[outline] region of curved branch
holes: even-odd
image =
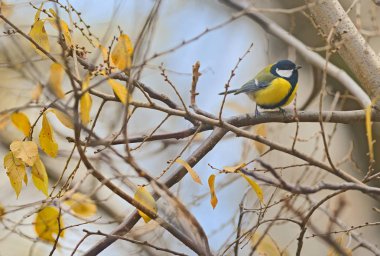
[[[267,184],[271,184],[277,187],[296,194],[302,194],[304,195],[309,194],[313,194],[319,192],[323,190],[344,191],[350,190],[353,191],[359,191],[365,194],[370,195],[375,199],[380,200],[380,188],[374,187],[369,186],[364,184],[359,184],[351,182],[348,182],[336,184],[326,183],[322,181],[317,184],[313,186],[308,185],[304,186],[299,184],[292,184],[288,183],[268,164],[260,160],[257,160],[260,164],[270,172],[276,179],[269,178],[264,175],[259,174],[255,172],[249,172],[246,170],[240,170],[245,174],[251,176],[256,179],[263,181]]]
[[[133,213],[126,217],[122,223],[110,234],[114,236],[109,236],[99,242],[82,255],[84,256],[97,255],[109,246],[118,239],[117,236],[122,236],[129,232],[136,224],[140,218],[140,216],[136,210]],[[224,136],[228,131],[220,128],[216,128],[211,134],[186,161],[187,161],[190,166],[196,165],[207,153],[211,151],[214,147]],[[169,188],[179,182],[187,173],[186,169],[184,167],[180,167],[174,171],[172,175],[163,183]],[[156,201],[159,197],[156,193],[154,196]]]

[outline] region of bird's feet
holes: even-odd
[[[257,117],[261,115],[258,109],[258,107],[256,104],[255,113],[255,117]]]
[[[279,111],[283,114],[284,117],[286,117],[286,110],[282,109],[284,108],[279,107]]]

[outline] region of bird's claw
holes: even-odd
[[[255,113],[255,117],[257,117],[261,115],[261,114],[258,109],[258,107],[256,104]]]
[[[286,110],[282,109],[284,108],[279,107],[279,111],[283,114],[284,117],[286,117]]]

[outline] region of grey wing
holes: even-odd
[[[269,86],[272,81],[277,78],[277,77],[270,72],[270,70],[271,66],[268,66],[262,70],[256,75],[254,79],[250,80],[246,83],[238,90],[234,93],[237,94],[242,93],[242,92],[246,93],[255,92],[265,88]]]
[[[239,89],[235,92],[235,94],[244,93],[254,92],[265,88],[269,85],[272,80],[268,81],[264,81],[258,82],[258,80],[256,79],[252,79],[246,83]]]

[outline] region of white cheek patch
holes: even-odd
[[[283,70],[276,68],[276,72],[279,76],[288,78],[292,76],[293,72],[293,70]]]

